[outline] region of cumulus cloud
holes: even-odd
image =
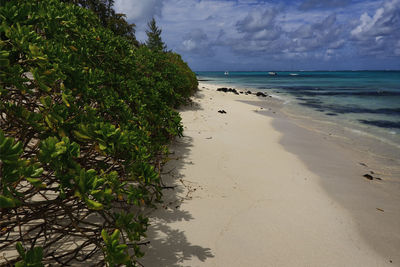
[[[156,16],[161,16],[161,12],[163,7],[164,0],[115,0],[114,7],[117,12],[126,14],[128,20],[133,22],[137,24],[141,24],[146,23],[151,20],[152,17]]]
[[[279,12],[275,9],[268,9],[262,10],[258,9],[251,12],[250,11],[244,19],[240,20],[236,23],[236,28],[239,33],[244,33],[243,40],[249,40],[259,43],[255,45],[263,45],[259,42],[271,41],[275,40],[279,37],[282,32],[282,28],[277,25],[276,21],[276,17]]]
[[[377,9],[373,15],[370,15],[366,12],[361,15],[357,25],[350,33],[352,38],[360,48],[360,51],[365,54],[377,54],[398,55],[396,48],[397,49],[400,38],[400,0],[390,0],[385,2],[383,6]]]
[[[367,39],[371,37],[383,36],[394,33],[400,28],[400,0],[393,0],[391,1],[387,1],[384,6],[376,10],[375,14],[373,16],[369,16],[368,13],[363,13],[360,19],[360,24],[356,28],[351,31],[351,33],[355,38],[360,39]]]
[[[344,40],[340,38],[342,38],[343,30],[341,26],[337,24],[336,14],[332,14],[320,21],[312,24],[302,25],[291,34],[293,45],[294,50],[299,52],[304,51],[309,51],[321,48],[330,49],[338,49],[344,44]]]
[[[283,32],[282,28],[278,24],[278,20],[277,15],[279,14],[279,10],[275,8],[269,8],[256,6],[249,9],[242,18],[238,18],[234,21],[233,28],[220,31],[216,40],[213,44],[215,45],[227,47],[235,53],[244,54],[256,54],[263,53],[266,51],[275,51],[279,52],[283,48],[279,45]]]
[[[247,15],[244,19],[240,20],[236,23],[236,27],[239,32],[255,32],[266,29],[274,25],[274,20],[276,16],[276,10],[272,9],[267,9],[263,11],[261,10],[255,10]]]
[[[308,62],[344,62],[340,59],[351,57],[353,61],[366,55],[376,58],[380,55],[392,56],[400,56],[400,39],[399,0],[303,0],[298,0],[291,4],[286,1],[280,2],[272,0],[137,0],[116,0],[117,12],[127,13],[129,21],[137,24],[137,38],[142,41],[146,38],[144,31],[146,22],[155,15],[158,24],[163,30],[162,37],[170,49],[177,51],[193,66],[206,66],[206,61],[215,66],[236,66],[255,63],[274,62],[278,65],[285,61]]]
[[[199,55],[207,56],[211,56],[213,55],[213,51],[212,47],[209,42],[208,36],[207,35],[202,29],[198,28],[192,30],[184,36],[182,43],[181,50],[187,52],[193,53]]]
[[[232,50],[241,53],[255,54],[272,53],[276,56],[285,57],[307,57],[314,56],[318,49],[320,54],[325,55],[329,49],[328,55],[332,56],[334,49],[340,49],[345,43],[343,37],[344,31],[342,26],[337,23],[337,18],[336,14],[331,14],[320,20],[312,23],[303,23],[292,30],[288,29],[284,30],[281,26],[284,17],[279,9],[269,9],[263,10],[257,9],[250,12],[242,19],[236,23],[236,28],[237,32],[243,34],[235,38],[220,36],[225,42],[221,41],[225,46],[230,46]]]

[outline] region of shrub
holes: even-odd
[[[197,86],[197,80],[186,64],[176,54],[152,52],[146,47],[135,48],[130,40],[102,27],[98,19],[92,12],[81,7],[53,0],[40,1],[14,0],[0,5],[0,240],[0,251],[17,248],[20,258],[12,257],[7,259],[10,264],[17,263],[22,266],[39,262],[65,264],[94,258],[111,266],[123,264],[134,266],[141,255],[140,244],[146,232],[148,220],[142,216],[142,210],[161,200],[160,166],[166,155],[168,142],[174,137],[183,134],[179,114],[172,108],[185,101]]]

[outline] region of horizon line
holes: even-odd
[[[267,72],[271,71],[276,72],[315,72],[319,71],[330,72],[347,71],[351,72],[360,71],[380,71],[384,72],[384,71],[388,72],[393,71],[400,71],[400,69],[362,69],[352,70],[346,69],[330,70],[326,70],[320,69],[322,70],[231,70],[192,70],[195,72],[224,72],[228,71],[229,72]]]

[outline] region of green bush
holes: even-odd
[[[179,115],[173,108],[186,101],[197,87],[197,78],[177,54],[154,52],[145,47],[135,48],[130,40],[102,27],[98,19],[92,12],[81,7],[53,0],[31,1],[25,0],[1,2],[0,11],[0,212],[0,251],[17,247],[21,258],[8,258],[9,262],[25,266],[28,261],[48,263],[67,264],[93,258],[111,266],[123,264],[134,266],[141,255],[140,244],[146,232],[148,220],[142,216],[142,210],[161,200],[160,166],[165,159],[168,144],[171,139],[183,133]]]

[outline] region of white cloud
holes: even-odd
[[[292,44],[293,50],[300,51],[311,51],[317,49],[337,49],[341,47],[344,43],[344,39],[341,39],[343,34],[343,30],[341,26],[337,24],[336,14],[331,14],[322,20],[316,22],[312,24],[302,25],[297,29],[291,33],[293,46]]]
[[[237,30],[240,32],[255,32],[265,30],[275,24],[274,20],[278,12],[274,9],[267,9],[263,10],[257,9],[253,11],[247,14],[247,15],[244,19],[240,20],[236,23]]]
[[[210,46],[209,42],[208,37],[201,28],[197,28],[195,29],[194,29],[189,33],[184,36],[184,40],[182,41],[182,45],[181,50],[188,52],[190,52],[201,55],[208,56],[213,55],[212,47]]]
[[[374,14],[370,15],[366,12],[361,15],[357,26],[350,31],[351,36],[359,46],[360,50],[363,54],[380,55],[386,54],[387,56],[394,55],[398,55],[395,49],[393,49],[400,38],[400,0],[389,0],[384,3],[383,6],[375,10]]]
[[[351,34],[356,37],[362,39],[366,33],[371,33],[374,29],[374,28],[377,24],[377,22],[381,19],[383,14],[384,14],[384,8],[379,8],[373,17],[370,17],[367,13],[363,13],[361,17],[360,18],[360,24],[356,28],[351,31]]]
[[[354,50],[374,56],[378,53],[400,56],[400,37],[399,0],[367,0],[363,1],[339,0],[305,0],[303,8],[299,9],[299,4],[286,4],[268,0],[143,0],[116,0],[117,12],[127,13],[129,21],[137,24],[137,38],[143,42],[146,37],[144,33],[146,23],[152,16],[156,17],[157,24],[162,28],[162,37],[169,48],[182,54],[191,64],[200,65],[206,65],[202,60],[210,62],[215,66],[224,64],[233,65],[269,62],[281,62],[285,60],[298,60],[304,62],[315,59],[334,60],[355,56]]]
[[[184,40],[183,43],[184,50],[189,51],[194,50],[196,47],[197,46],[195,41],[191,39],[187,39],[189,40]]]
[[[128,20],[138,24],[149,21],[152,17],[156,16],[160,16],[163,6],[164,0],[115,0],[114,7],[117,12],[126,14]]]

